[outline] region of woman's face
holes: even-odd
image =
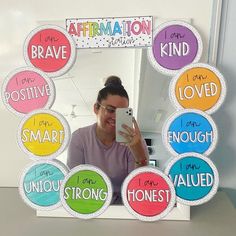
[[[98,127],[108,134],[114,134],[115,136],[115,109],[118,108],[127,108],[129,104],[128,99],[124,97],[122,97],[118,95],[108,95],[106,99],[102,100],[100,104],[102,104],[97,108],[95,103],[94,107],[94,111],[97,116],[97,121]]]

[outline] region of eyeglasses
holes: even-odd
[[[97,103],[98,105],[104,109],[105,109],[105,111],[111,114],[115,113],[116,109],[117,108],[110,105],[103,105],[99,103]]]

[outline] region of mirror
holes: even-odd
[[[90,49],[78,50],[77,60],[74,65],[68,73],[54,80],[56,88],[56,99],[52,109],[56,110],[64,115],[70,125],[72,132],[79,128],[96,123],[96,117],[93,111],[93,106],[96,100],[97,94],[104,84],[104,79],[108,76],[113,74],[120,77],[130,97],[130,106],[134,108],[134,112],[143,136],[146,140],[149,147],[151,163],[154,163],[162,169],[165,163],[171,156],[163,145],[161,138],[161,132],[162,126],[166,119],[174,110],[170,102],[168,95],[168,89],[170,78],[154,70],[147,58],[147,49]],[[127,211],[123,205],[112,205],[99,217],[104,218],[133,218]],[[169,218],[185,219],[189,219],[189,207],[178,204]],[[52,212],[46,212],[38,211],[36,215],[43,216],[52,216],[61,217],[70,216],[61,208]],[[67,150],[57,158],[66,164],[67,158]],[[105,62],[110,62],[108,67]]]
[[[170,102],[168,95],[168,87],[170,78],[155,71],[148,61],[146,49],[128,49],[116,48],[114,49],[88,49],[78,50],[77,55],[77,59],[74,65],[67,74],[54,79],[56,90],[56,99],[52,109],[57,111],[64,115],[70,125],[72,132],[81,127],[89,125],[96,122],[96,117],[93,111],[93,106],[96,101],[98,91],[104,86],[104,79],[110,75],[116,75],[120,77],[124,86],[128,93],[130,98],[130,107],[134,108],[134,113],[144,137],[153,140],[150,144],[151,159],[155,159],[160,163],[160,155],[163,160],[169,159],[167,157],[168,153],[166,152],[161,140],[160,134],[163,123],[166,119],[174,110]],[[58,158],[66,163],[66,151]],[[159,146],[158,153],[159,159],[156,158],[156,148],[157,142]],[[139,83],[139,91],[133,92]],[[147,116],[149,118],[147,123]]]
[[[54,80],[56,88],[56,99],[52,108],[65,116],[70,125],[72,132],[79,128],[96,123],[96,117],[93,110],[93,106],[96,101],[98,92],[100,89],[104,87],[104,80],[110,75],[118,75],[122,80],[123,85],[126,89],[130,98],[130,106],[134,108],[134,87],[135,55],[135,49],[85,49],[77,51],[77,59],[74,65],[68,73]],[[60,157],[63,162],[66,162],[66,152]]]

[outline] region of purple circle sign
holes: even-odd
[[[154,33],[153,47],[148,50],[148,57],[151,63],[155,69],[169,75],[173,75],[177,73],[181,68],[191,63],[198,62],[201,56],[202,52],[202,41],[200,36],[196,29],[190,25],[186,23],[177,21],[173,21],[162,24]]]

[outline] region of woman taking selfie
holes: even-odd
[[[116,142],[116,108],[128,108],[129,104],[129,97],[121,82],[120,78],[115,76],[109,76],[105,83],[105,87],[99,91],[96,102],[94,105],[94,111],[97,117],[97,123],[77,130],[72,135],[72,139],[68,151],[68,155],[67,164],[70,169],[80,164],[90,164],[100,168],[102,170],[110,177],[113,187],[113,199],[112,203],[121,203],[121,185],[128,174],[133,170],[138,167],[144,166],[148,164],[148,152],[145,142],[142,137],[136,120],[133,117],[133,128],[122,124],[123,130],[118,133],[127,141],[123,143]]]

